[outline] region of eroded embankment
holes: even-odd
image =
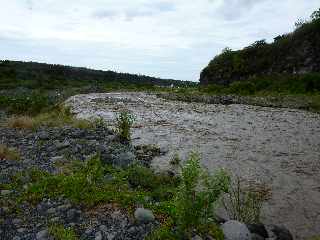
[[[304,111],[241,105],[228,105],[193,103],[185,103],[174,101],[169,101],[143,93],[104,93],[100,94],[77,95],[72,97],[65,102],[79,118],[91,118],[102,117],[110,124],[114,123],[115,114],[125,108],[133,112],[137,119],[133,131],[133,144],[157,144],[168,154],[156,158],[152,164],[155,169],[169,169],[169,161],[175,153],[178,153],[185,158],[192,149],[201,153],[203,164],[211,171],[221,167],[226,168],[234,174],[251,181],[264,184],[271,189],[272,194],[264,206],[263,213],[263,222],[284,225],[299,239],[320,234],[320,115]]]

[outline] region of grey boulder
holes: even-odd
[[[237,221],[233,220],[229,220],[231,221],[228,221],[221,226],[225,239],[226,240],[251,240],[251,234],[246,225]]]
[[[147,223],[152,222],[156,219],[155,218],[151,210],[146,209],[142,208],[137,208],[134,213],[134,216],[137,221],[141,223]]]

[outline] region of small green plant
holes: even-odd
[[[180,233],[185,234],[189,237],[191,237],[192,231],[200,227],[207,226],[213,223],[213,214],[216,203],[222,194],[228,191],[230,180],[229,176],[222,170],[213,175],[208,174],[206,170],[202,169],[200,165],[200,159],[197,153],[192,153],[186,163],[182,168],[181,184],[179,186],[175,201],[175,213],[177,226]]]
[[[126,142],[130,142],[131,140],[131,128],[135,120],[135,118],[130,112],[126,111],[123,111],[119,113],[116,119],[116,122],[117,132],[119,136],[121,141]]]
[[[16,149],[7,147],[6,145],[0,144],[0,160],[13,160],[17,161],[20,160],[20,154]]]
[[[237,176],[235,184],[231,187],[229,192],[225,195],[222,202],[230,218],[236,220],[247,223],[260,223],[260,214],[263,202],[264,202],[270,193],[268,189],[255,189],[252,187],[244,187],[239,177]]]
[[[78,238],[75,232],[72,228],[66,228],[62,225],[56,224],[49,226],[49,234],[54,237],[55,240],[77,240]]]
[[[176,240],[180,239],[178,235],[176,233],[172,232],[171,228],[167,226],[162,226],[152,232],[149,236],[146,237],[146,240]]]

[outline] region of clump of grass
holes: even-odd
[[[8,127],[18,129],[33,129],[35,125],[34,119],[28,116],[13,116],[9,118],[7,122]]]
[[[237,176],[235,184],[231,187],[229,192],[224,196],[223,200],[223,204],[231,220],[232,219],[237,220],[241,222],[248,223],[260,223],[260,214],[263,202],[269,197],[270,193],[270,189],[261,186],[259,188],[252,186],[244,186],[243,182]]]
[[[0,144],[0,160],[13,160],[17,161],[20,160],[20,154],[16,149],[7,147],[6,145]]]
[[[49,234],[56,240],[78,240],[77,234],[75,232],[72,228],[66,228],[62,225],[56,224],[49,226]]]
[[[122,142],[130,142],[131,140],[131,128],[135,120],[135,118],[130,112],[126,111],[123,111],[119,113],[116,119],[116,122],[117,132]]]
[[[34,117],[35,127],[46,126],[53,127],[57,127],[67,125],[76,126],[74,127],[84,128],[88,127],[89,123],[88,121],[75,119],[69,108],[63,107],[64,106],[60,106],[49,112],[42,113]]]
[[[83,129],[93,128],[97,126],[97,122],[91,122],[87,120],[77,119],[74,117],[68,108],[60,107],[54,109],[49,112],[44,112],[37,115],[33,117],[27,116],[14,116],[10,118],[7,123],[8,127],[12,128],[21,129],[30,129],[34,130],[38,128],[43,126],[50,127],[59,127],[67,125]]]

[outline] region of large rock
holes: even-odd
[[[147,223],[152,222],[156,219],[155,218],[151,210],[146,209],[142,208],[137,208],[135,212],[134,211],[134,215],[137,221],[141,223]]]
[[[266,225],[266,230],[268,231],[269,237],[270,238],[274,240],[293,240],[293,237],[289,230],[282,226],[270,225]]]
[[[114,164],[122,167],[126,167],[130,165],[134,162],[135,158],[135,156],[132,152],[128,151],[126,152],[120,153],[117,157],[117,162]]]
[[[43,230],[37,233],[36,235],[36,239],[39,240],[44,240],[48,238],[49,234],[47,229]]]
[[[246,225],[237,221],[233,220],[229,220],[231,221],[228,221],[221,226],[221,228],[224,234],[225,240],[251,240],[251,234]]]
[[[268,238],[269,236],[265,226],[262,224],[246,224],[246,225],[249,230],[251,234],[255,234],[260,236],[264,238]]]

